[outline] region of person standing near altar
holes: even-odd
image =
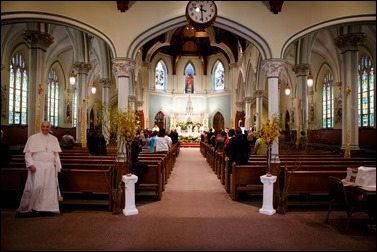
[[[31,135],[28,139],[24,149],[26,168],[28,169],[28,173],[22,197],[18,208],[16,212],[16,217],[20,217],[24,214],[44,214],[53,215],[60,212],[59,207],[58,196],[59,192],[58,187],[58,174],[61,170],[62,167],[59,154],[62,151],[57,138],[49,133],[51,130],[51,123],[45,120],[41,125],[41,132]]]
[[[152,132],[155,131],[159,132],[160,128],[159,130],[159,127],[155,124],[152,130]]]

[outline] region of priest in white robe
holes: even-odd
[[[58,186],[58,172],[60,172],[62,167],[59,154],[61,150],[58,139],[49,133],[51,130],[51,125],[48,121],[44,121],[41,125],[41,132],[35,134],[29,137],[24,149],[26,167],[28,170],[28,174],[23,194],[16,214],[31,213],[51,213],[55,214],[60,212],[58,198],[59,191]]]

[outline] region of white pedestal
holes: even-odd
[[[135,205],[135,182],[136,184],[138,178],[137,176],[132,174],[131,176],[124,175],[122,176],[122,180],[125,184],[125,207],[122,212],[126,216],[138,214],[138,211]]]
[[[273,207],[273,183],[276,182],[277,178],[277,176],[270,176],[262,175],[264,176],[260,176],[260,179],[263,184],[263,203],[262,207],[259,211],[259,213],[268,215],[272,215],[277,212],[276,211]]]

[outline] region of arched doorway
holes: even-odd
[[[154,124],[158,126],[161,130],[162,128],[166,129],[165,124],[166,126],[166,121],[165,116],[163,112],[159,111],[156,115],[155,117]]]
[[[214,115],[213,122],[213,127],[215,130],[216,131],[223,130],[224,128],[224,119],[223,115],[219,112],[218,112]]]

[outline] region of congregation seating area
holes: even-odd
[[[341,178],[345,178],[347,174],[347,168],[357,168],[361,166],[372,167],[376,167],[376,161],[374,157],[358,157],[344,158],[338,154],[321,152],[293,151],[291,153],[285,152],[279,155],[279,160],[271,165],[271,173],[277,176],[277,181],[274,185],[274,206],[282,213],[287,212],[291,196],[305,195],[303,203],[306,204],[311,195],[328,195],[329,190],[328,185],[328,177],[331,176]],[[212,147],[202,141],[200,147],[200,151],[212,168],[216,176],[224,186],[224,190],[228,193],[233,200],[238,200],[239,192],[255,192],[259,193],[263,192],[263,185],[260,180],[260,176],[265,175],[267,170],[267,156],[250,155],[249,164],[241,165],[232,164],[232,173],[228,170],[229,165],[223,154],[215,151]]]
[[[104,156],[100,155],[90,155],[86,148],[76,147],[74,149],[64,150],[60,155],[62,166],[62,170],[58,175],[60,190],[63,197],[63,203],[65,195],[72,200],[72,195],[76,195],[80,200],[82,194],[88,194],[101,196],[106,195],[108,208],[111,212],[113,204],[112,190],[116,187],[115,183],[116,169],[116,157],[110,150],[108,155]],[[147,149],[143,150],[139,155],[139,161],[148,165],[148,170],[145,174],[142,182],[136,187],[136,191],[141,194],[147,192],[153,194],[156,200],[161,200],[165,186],[174,167],[175,162],[180,150],[180,143],[172,145],[168,153],[164,154],[154,153],[149,153]],[[1,167],[1,190],[2,198],[12,202],[14,204],[18,204],[22,195],[28,172],[25,166],[25,162],[24,155],[20,154],[12,155],[12,161],[8,164]],[[97,201],[93,200],[94,205]]]

